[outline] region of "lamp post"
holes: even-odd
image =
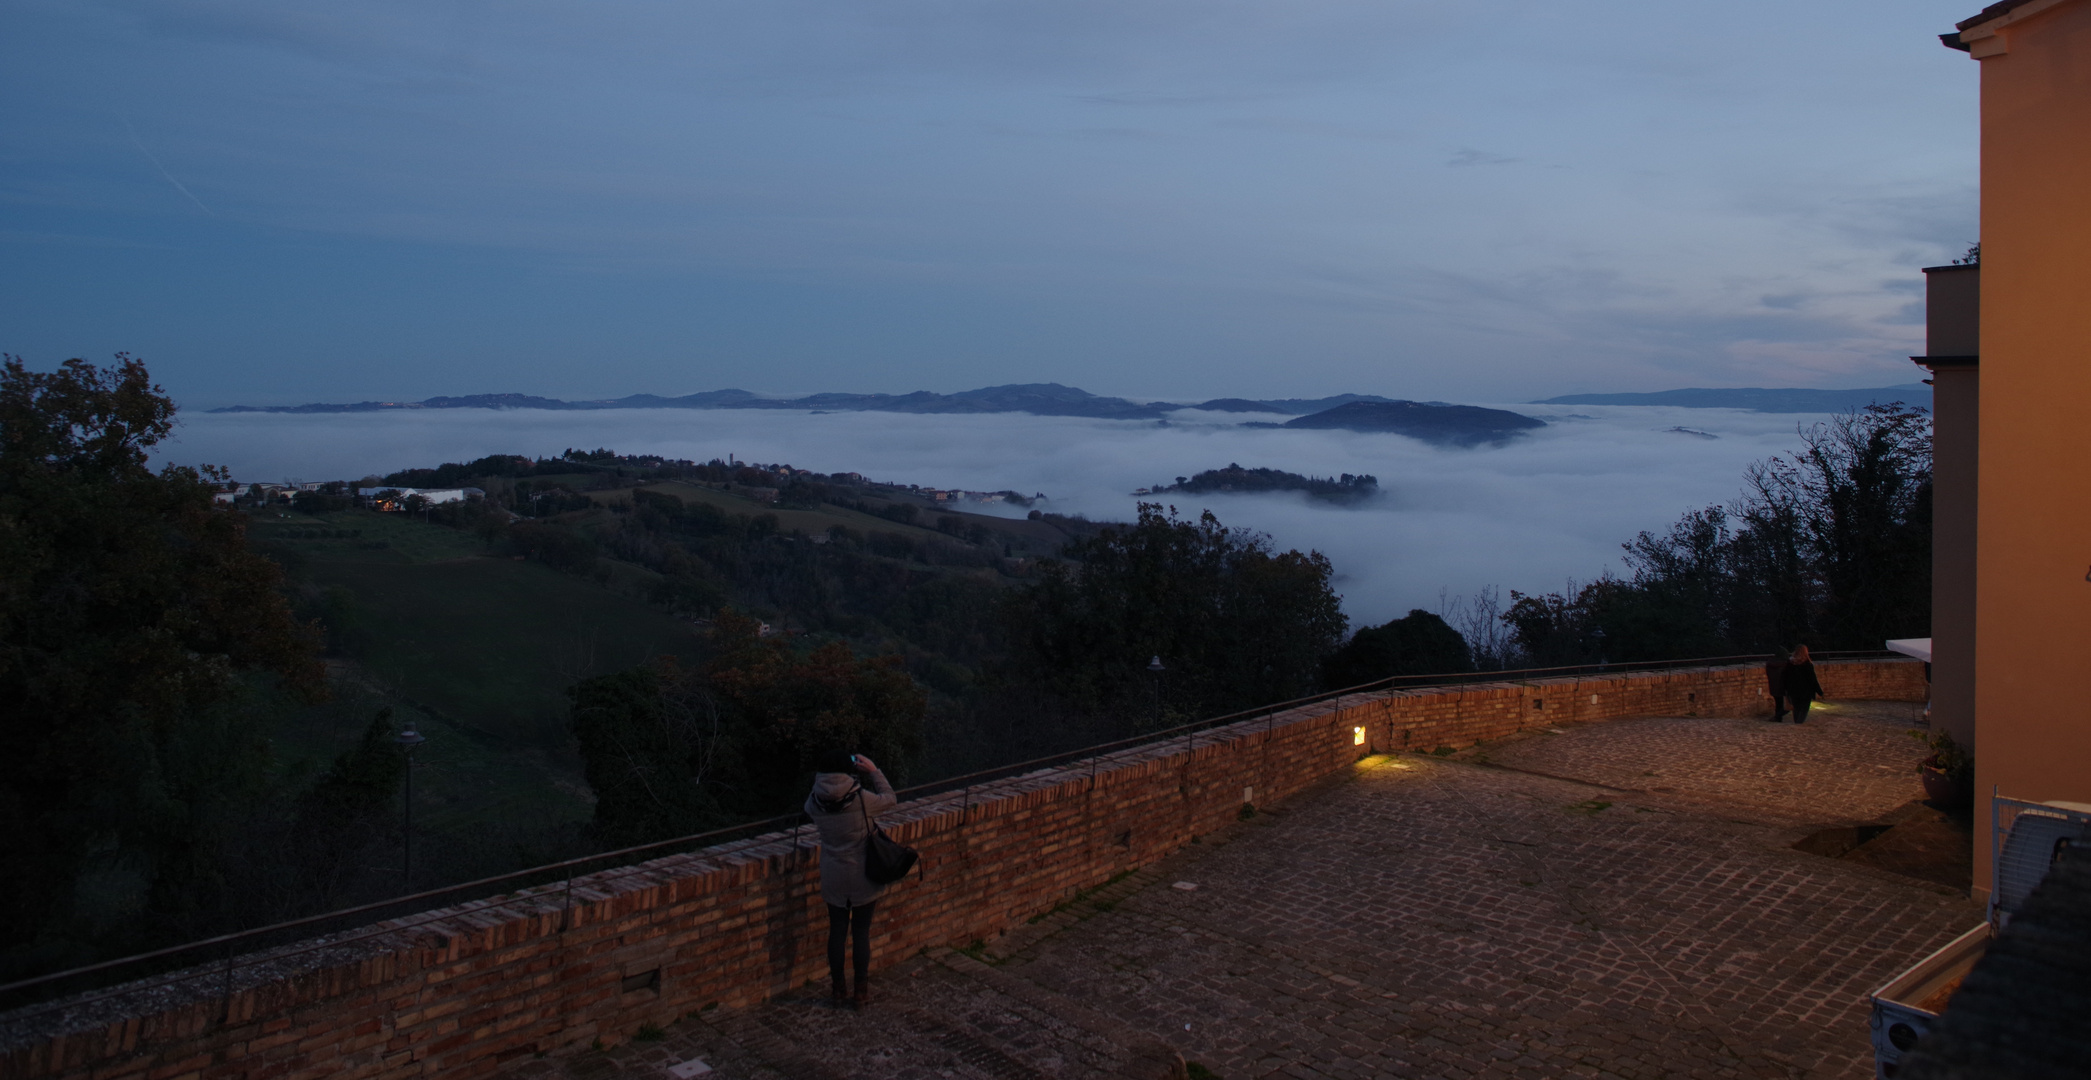
[[[1161,679],[1165,669],[1158,655],[1154,655],[1146,669],[1151,675],[1153,680],[1154,726],[1156,730],[1160,729],[1162,716],[1160,691]]]
[[[412,782],[412,768],[414,751],[426,738],[410,727],[398,734],[394,741],[403,748],[406,757],[405,800],[403,839],[402,894],[411,893],[412,839],[412,807],[413,803]]]

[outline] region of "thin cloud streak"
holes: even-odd
[[[216,217],[215,213],[168,171],[164,165],[145,145],[128,118],[119,116],[134,146],[147,158],[162,177],[182,195],[208,216]]]

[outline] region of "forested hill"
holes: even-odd
[[[1270,468],[1246,468],[1231,462],[1226,468],[1202,471],[1191,477],[1177,477],[1175,483],[1155,486],[1135,495],[1181,493],[1193,494],[1301,491],[1315,498],[1342,504],[1359,502],[1378,494],[1378,482],[1375,476],[1346,474],[1327,478],[1308,476]]]
[[[1390,432],[1441,445],[1467,447],[1502,443],[1546,425],[1543,421],[1505,410],[1434,402],[1397,401],[1387,402],[1356,401],[1282,424],[1283,428],[1336,429],[1369,432]]]
[[[251,506],[254,540],[287,569],[303,614],[325,626],[332,665],[367,709],[383,704],[428,735],[422,789],[444,806],[427,814],[453,878],[488,871],[499,861],[480,838],[549,855],[561,835],[613,846],[788,811],[803,794],[801,768],[824,743],[849,742],[882,762],[899,783],[913,782],[1122,737],[1156,719],[1151,657],[1161,654],[1171,671],[1159,704],[1172,722],[1311,693],[1344,628],[1325,558],[1272,551],[1264,537],[1145,508],[1137,522],[1095,522],[1024,506],[1020,494],[932,491],[792,468],[572,450],[554,459],[501,455],[363,479],[354,488],[475,488],[485,494],[459,502],[353,497],[346,482]],[[351,729],[338,718],[297,722],[280,743],[325,758]],[[631,783],[672,764],[693,782],[666,804]],[[1267,658],[1251,670],[1235,662],[1246,651]],[[723,726],[692,728],[692,708]]]

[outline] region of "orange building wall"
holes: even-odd
[[[1988,883],[1988,795],[1992,787],[2016,799],[2091,801],[2091,703],[2081,677],[2091,669],[2091,392],[2091,0],[2068,0],[2016,21],[1973,49],[1981,64],[1982,312],[1977,598],[1977,823],[1975,882],[1980,889]]]

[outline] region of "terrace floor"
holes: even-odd
[[[512,1066],[506,1076],[598,1080],[667,1077],[671,1066],[701,1059],[721,1078],[1053,1078],[1168,1075],[1157,1056],[1173,1049],[1215,1078],[1871,1077],[1865,994],[1982,918],[1951,881],[1957,832],[1923,808],[1912,766],[1924,749],[1908,736],[1917,705],[1831,701],[1802,728],[1747,719],[1651,718],[1568,726],[1440,757],[1378,757],[1281,808],[1260,814],[981,949],[918,956],[874,979],[877,1000],[862,1014],[829,1007],[818,988],[755,1008],[714,1010],[685,1019],[655,1040]],[[1894,820],[1909,823],[1842,857],[1806,838],[1827,829]],[[896,890],[878,918],[906,919],[906,892]],[[1877,843],[1903,854],[1867,858]]]

